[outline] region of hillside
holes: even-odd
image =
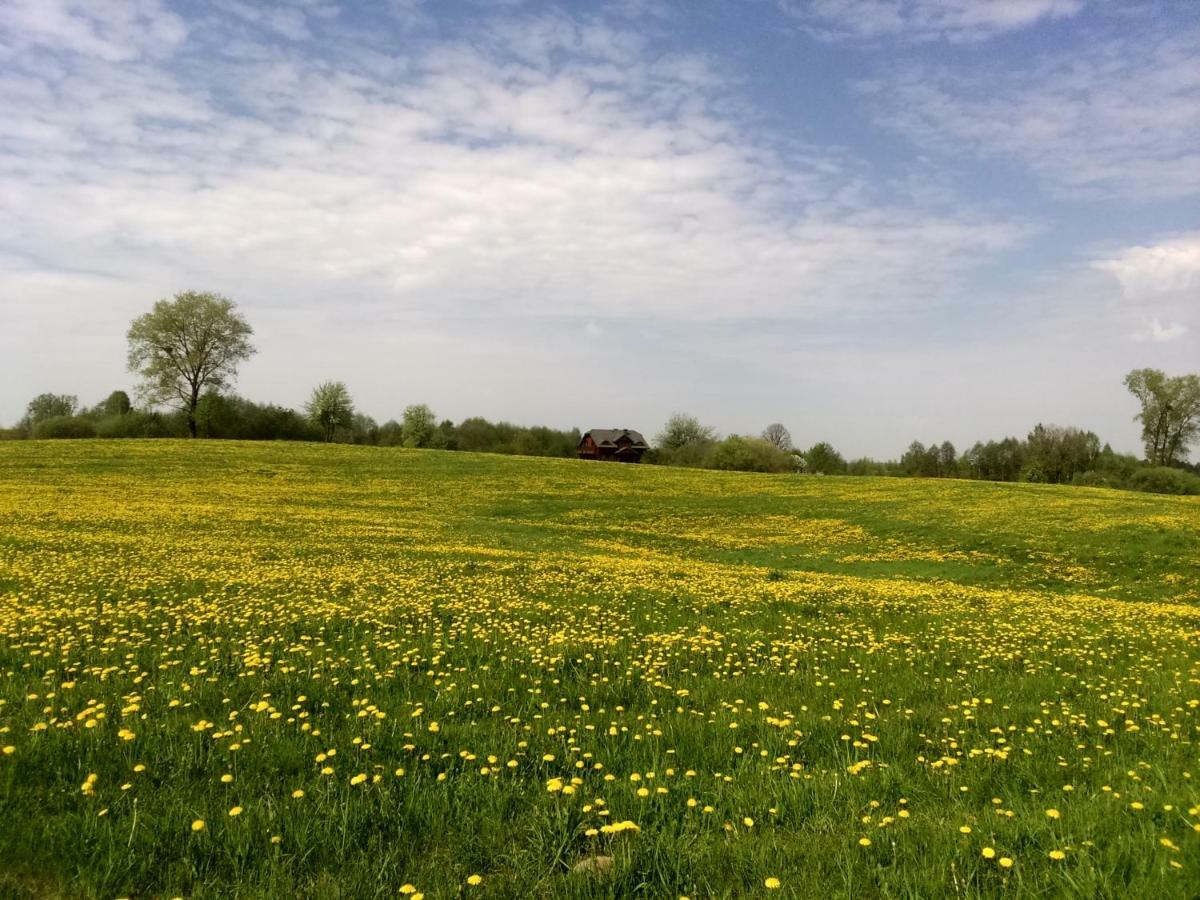
[[[752,475],[427,451],[289,444],[62,441],[0,444],[0,817],[37,827],[0,830],[0,894],[114,896],[128,891],[220,897],[237,885],[258,896],[393,896],[406,883],[427,895],[748,895],[778,878],[784,895],[915,895],[999,893],[1005,886],[1079,896],[1198,894],[1200,871],[1190,853],[1200,827],[1195,767],[1200,675],[1200,499],[984,482]],[[600,877],[570,870],[597,857],[614,861]]]

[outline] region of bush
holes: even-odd
[[[1129,480],[1129,487],[1134,490],[1155,493],[1181,495],[1200,495],[1200,477],[1181,469],[1162,467],[1148,467],[1137,470]]]
[[[838,475],[847,473],[847,465],[843,457],[828,442],[818,442],[804,454],[806,464],[805,471],[814,474]]]
[[[716,445],[712,442],[706,441],[697,441],[677,447],[658,447],[655,461],[664,465],[688,467],[712,467],[713,452]]]
[[[37,439],[67,439],[90,438],[96,437],[96,429],[92,421],[76,416],[53,416],[37,422],[32,428],[32,438]]]
[[[767,440],[758,438],[733,435],[715,444],[712,449],[710,464],[712,468],[724,470],[779,473],[794,471],[794,465],[791,455]]]
[[[156,412],[147,412],[138,410],[122,415],[107,416],[95,422],[96,436],[104,438],[152,438],[181,437],[187,434],[185,423],[177,416],[168,417]]]

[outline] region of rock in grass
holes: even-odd
[[[613,856],[594,856],[580,860],[571,867],[571,874],[587,874],[597,876],[603,876],[612,870],[614,863]]]

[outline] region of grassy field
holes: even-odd
[[[374,448],[218,442],[0,443],[0,897],[534,897],[961,896],[1194,897],[1200,895],[1200,500],[1070,488],[942,481],[763,476]]]

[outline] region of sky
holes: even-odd
[[[345,381],[359,409],[384,422],[418,401],[457,421],[469,415],[562,427],[634,427],[652,436],[672,411],[692,412],[724,433],[755,433],[780,420],[801,446],[828,440],[848,456],[897,457],[912,439],[956,443],[1024,434],[1038,422],[1092,429],[1120,450],[1139,449],[1136,407],[1121,381],[1133,367],[1200,372],[1200,2],[1192,0],[649,0],[548,3],[518,0],[110,0],[2,0],[0,25],[0,422],[16,422],[35,393],[75,393],[87,405],[137,382],[124,368],[128,323],[158,300],[184,290],[215,290],[233,299],[254,328],[257,354],[242,366],[235,390],[252,399],[299,407],[319,381]]]

